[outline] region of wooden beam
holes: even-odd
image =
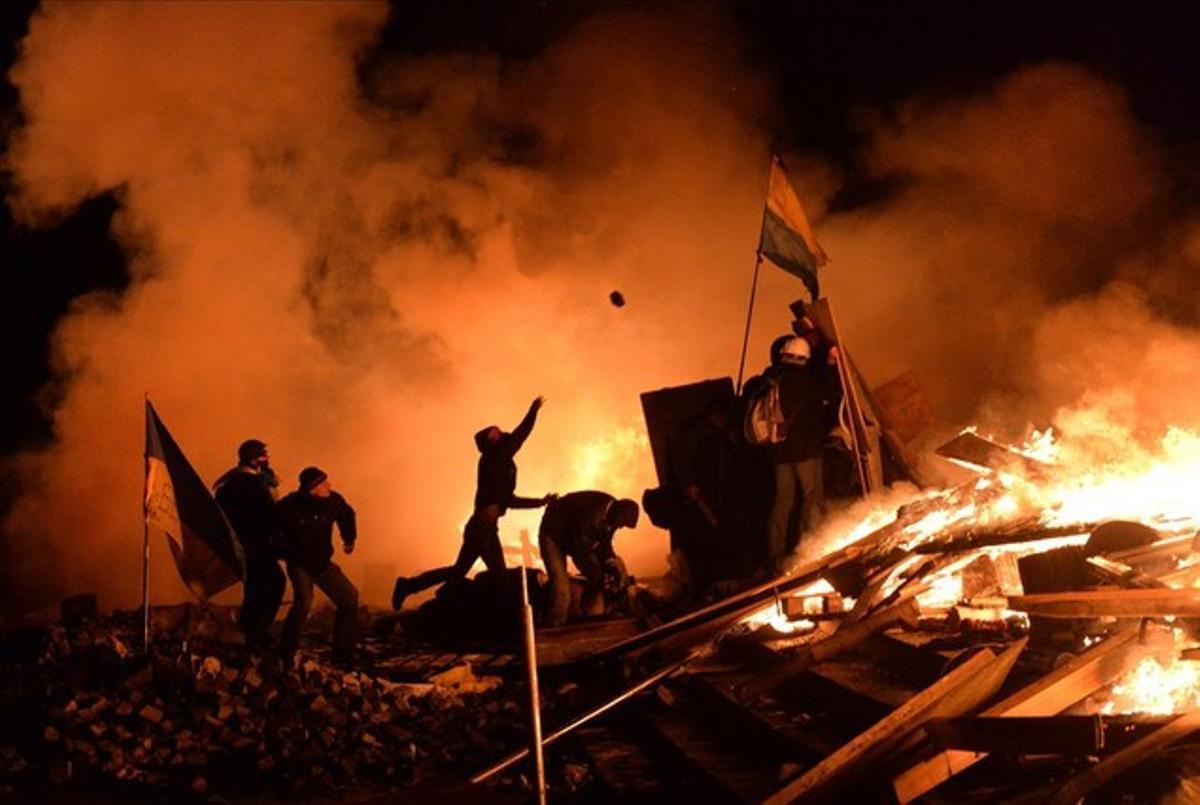
[[[881,759],[931,718],[955,715],[970,711],[999,690],[1027,640],[1023,639],[1013,644],[998,657],[988,649],[984,649],[916,695],[878,722],[764,801],[768,805],[792,802],[803,797],[824,795],[843,783],[852,772],[864,773],[870,764]]]
[[[1137,564],[1192,552],[1194,537],[1191,533],[1162,539],[1150,544],[1111,553],[1106,555],[1108,559],[1126,564]]]
[[[844,625],[828,638],[801,647],[795,656],[757,676],[743,685],[738,692],[741,698],[749,700],[768,692],[792,677],[851,648],[865,640],[871,635],[903,620],[915,624],[919,616],[918,608],[913,598],[907,598],[890,607],[880,611],[853,625]]]
[[[1160,728],[1171,717],[1122,715],[1110,716],[1093,715],[1017,716],[982,716],[933,719],[924,727],[937,743],[945,748],[976,752],[1003,754],[1013,756],[1051,754],[1073,756],[1111,754],[1120,750]]]
[[[1148,589],[1106,589],[1050,593],[1008,597],[1009,608],[1041,616],[1055,618],[1134,617],[1187,616],[1200,616],[1200,590]]]
[[[1108,559],[1102,556],[1091,556],[1086,559],[1091,573],[1103,583],[1112,584],[1124,588],[1153,589],[1167,588],[1168,585],[1128,565]]]
[[[948,531],[913,548],[914,553],[928,554],[970,550],[998,545],[1032,542],[1050,538],[1080,536],[1087,534],[1095,528],[1098,523],[1081,523],[1053,526],[1044,525],[1037,517],[1029,517],[1005,525],[985,528],[973,526]]]
[[[1139,626],[1130,625],[1046,675],[983,712],[983,716],[1023,716],[1054,715],[1066,709],[1129,671],[1155,647],[1139,643]],[[893,788],[900,803],[912,801],[986,757],[986,753],[951,750],[941,752],[908,768],[893,779]]]
[[[1048,801],[1052,805],[1073,805],[1088,794],[1162,749],[1200,729],[1200,709],[1182,715],[1146,737],[1101,761],[1087,770],[1067,781]]]
[[[1020,453],[1009,447],[979,436],[975,433],[967,431],[962,433],[935,449],[935,454],[961,464],[965,464],[978,471],[986,472],[999,469],[1018,468],[1024,474],[1035,478],[1043,476],[1048,468],[1047,464]]]

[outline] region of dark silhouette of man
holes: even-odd
[[[274,476],[270,471],[267,445],[258,439],[249,439],[238,447],[238,465],[225,473],[214,485],[216,501],[224,512],[242,546],[245,560],[245,574],[242,606],[239,615],[239,625],[245,636],[248,645],[262,647],[267,643],[269,627],[274,621],[280,607],[287,582],[278,562],[279,518],[269,482]]]
[[[671,472],[683,502],[679,524],[680,546],[686,560],[691,581],[697,594],[703,593],[725,571],[732,571],[731,563],[725,560],[731,532],[725,505],[732,455],[728,426],[732,401],[726,394],[715,394],[706,401],[703,409],[685,422],[672,446],[670,457]]]
[[[763,374],[778,383],[780,404],[785,420],[786,436],[783,441],[768,446],[775,473],[775,495],[770,518],[768,545],[769,559],[778,571],[786,553],[798,540],[800,534],[816,527],[823,512],[824,500],[822,445],[825,435],[835,423],[841,391],[836,371],[829,364],[836,359],[836,353],[831,353],[825,362],[812,362],[812,346],[804,337],[792,336],[782,343],[776,363]]]
[[[540,525],[538,535],[539,549],[546,567],[551,589],[551,606],[546,620],[548,626],[558,626],[566,623],[570,602],[570,585],[566,562],[569,557],[588,581],[589,591],[593,596],[604,588],[606,577],[616,567],[624,577],[624,569],[613,549],[612,543],[616,529],[636,527],[640,512],[637,502],[627,499],[619,500],[607,493],[596,491],[581,491],[567,494],[549,503]]]
[[[334,661],[346,662],[353,658],[357,628],[358,590],[333,560],[332,529],[337,524],[345,555],[353,552],[357,537],[355,512],[342,496],[333,489],[326,473],[316,467],[307,467],[300,473],[298,490],[287,495],[279,502],[279,513],[282,527],[281,550],[287,562],[288,575],[293,586],[293,603],[285,620],[280,650],[286,658],[295,652],[312,605],[314,586],[322,590],[336,606],[333,640]]]
[[[481,558],[502,587],[507,585],[503,552],[498,533],[498,521],[509,508],[540,508],[555,498],[552,494],[537,499],[516,496],[517,471],[515,456],[531,433],[544,400],[539,396],[533,400],[524,418],[510,434],[493,425],[476,432],[474,439],[479,452],[474,510],[464,529],[462,546],[454,564],[428,571],[412,578],[397,577],[391,602],[394,610],[400,610],[407,596],[445,582],[464,578],[476,560]]]

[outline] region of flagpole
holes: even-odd
[[[761,252],[757,252],[754,266],[752,283],[747,314],[736,385],[735,390],[735,395],[740,395],[742,387],[753,313],[755,304],[757,285],[762,259]]]
[[[770,191],[771,171],[779,156],[772,154],[772,165],[768,172],[767,185],[760,222],[760,247],[756,251],[756,258],[754,267],[745,328],[734,395],[740,395],[743,383],[745,365],[756,297],[758,279],[763,257],[761,250],[761,237],[762,229],[765,224],[767,207],[766,198]]]
[[[144,526],[142,584],[143,630],[143,645],[144,653],[149,657],[150,647],[150,602],[149,579],[150,546],[149,523],[149,513],[145,493],[143,493],[143,522]],[[149,456],[144,452],[143,478],[147,476]],[[148,393],[145,393],[145,406],[148,411],[150,404]]]

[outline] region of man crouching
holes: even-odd
[[[545,623],[549,626],[560,626],[566,622],[570,604],[570,586],[566,563],[568,556],[587,580],[590,593],[594,595],[603,589],[611,567],[623,568],[615,554],[612,544],[615,531],[621,527],[634,528],[638,523],[639,507],[635,501],[627,499],[619,500],[604,492],[582,491],[565,495],[549,503],[540,525],[538,537],[540,550],[549,578],[551,590],[551,607]]]
[[[326,473],[315,467],[307,467],[299,474],[299,490],[289,494],[279,502],[283,552],[293,589],[293,602],[285,621],[280,647],[281,652],[286,658],[294,654],[312,605],[314,584],[336,605],[333,641],[333,659],[338,662],[349,662],[355,649],[358,590],[333,560],[332,527],[337,524],[346,555],[352,553],[357,535],[355,513],[342,496],[333,490]]]

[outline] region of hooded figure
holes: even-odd
[[[507,585],[503,552],[498,533],[498,521],[509,508],[539,508],[554,498],[550,495],[539,498],[526,498],[515,495],[517,472],[515,456],[531,433],[544,400],[541,396],[533,400],[524,418],[510,434],[493,425],[482,429],[473,437],[479,453],[474,511],[465,526],[462,546],[454,564],[428,571],[412,578],[397,577],[392,598],[393,609],[400,610],[407,595],[450,581],[464,578],[477,559],[481,559],[502,585]]]

